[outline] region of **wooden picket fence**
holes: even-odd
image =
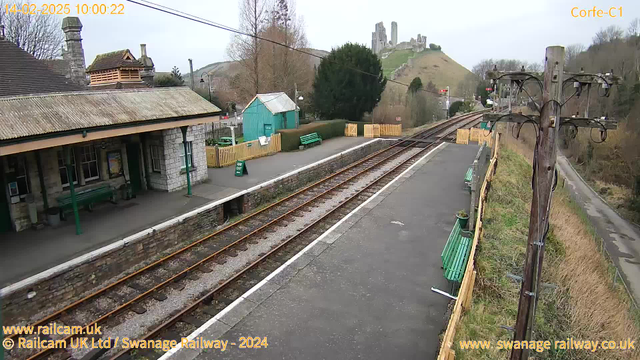
[[[273,154],[281,151],[281,134],[272,134],[269,142],[267,145],[261,146],[258,140],[246,142],[233,146],[226,147],[210,146],[206,146],[207,162],[208,167],[222,167],[232,165],[238,160],[248,160]]]
[[[364,127],[364,137],[367,138],[375,138],[380,137],[380,124],[365,124]]]
[[[369,138],[376,138],[382,136],[402,136],[402,124],[364,124],[364,137]]]
[[[490,163],[485,176],[480,192],[473,242],[462,283],[461,283],[457,299],[455,302],[452,314],[442,341],[437,360],[455,360],[455,352],[452,348],[457,325],[461,317],[463,310],[467,310],[471,307],[472,294],[476,277],[476,271],[474,267],[475,254],[479,239],[481,239],[483,230],[482,221],[487,192],[487,188],[495,172],[497,161],[499,134],[498,134]]]
[[[483,129],[477,128],[471,128],[470,131],[469,141],[476,142],[477,142],[479,138],[483,131]]]
[[[351,124],[347,123],[346,125],[345,123],[345,136],[348,137],[357,137],[357,124]]]
[[[402,125],[400,124],[380,124],[380,136],[401,136],[402,134]]]
[[[468,144],[469,142],[469,130],[467,129],[457,129],[456,136],[456,143],[459,144]]]

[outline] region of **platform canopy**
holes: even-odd
[[[0,156],[51,147],[111,137],[199,124],[218,121],[220,109],[186,87],[69,92],[0,97]]]

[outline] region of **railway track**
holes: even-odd
[[[423,153],[460,127],[479,121],[479,115],[473,114],[454,118],[400,141],[388,148],[379,151],[278,201],[183,248],[36,322],[32,326],[51,324],[90,327],[97,323],[109,331],[94,337],[125,336],[142,339],[171,339],[185,337],[257,283],[318,236],[417,160]],[[28,359],[82,357],[83,353],[57,349],[43,349],[39,351],[9,353],[10,359]],[[157,315],[148,317],[150,322],[131,329],[130,318],[136,314]],[[125,352],[115,354],[113,349],[107,354],[116,358],[128,358],[132,354]],[[137,354],[152,359],[162,355],[148,351]],[[69,341],[79,335],[68,335],[49,338]],[[233,268],[227,272],[218,270],[224,267]],[[318,213],[310,221],[308,213]],[[166,313],[159,318],[159,309]],[[419,150],[413,146],[425,146]]]

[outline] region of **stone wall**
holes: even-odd
[[[219,204],[211,208],[160,230],[132,239],[122,240],[107,251],[98,255],[87,254],[81,263],[62,271],[51,270],[51,275],[44,276],[29,286],[22,286],[19,290],[2,295],[2,311],[6,324],[14,324],[22,319],[30,317],[56,304],[61,307],[76,301],[84,294],[95,291],[147,264],[152,262],[164,253],[168,253],[211,233],[224,220],[224,204]],[[231,208],[238,204],[242,204],[243,212],[248,212],[272,201],[278,197],[301,188],[361,159],[374,152],[390,146],[393,142],[379,140],[274,182],[235,199],[230,200]],[[35,296],[28,298],[30,292],[35,292]]]
[[[175,129],[163,130],[162,133],[164,144],[164,154],[167,186],[165,190],[173,191],[187,187],[186,173],[183,167],[184,158],[179,157],[183,152],[183,141],[181,129],[177,128]],[[194,126],[190,126],[187,135],[187,141],[192,142],[193,166],[190,170],[190,180],[192,185],[205,181],[208,177],[205,142],[205,130],[204,125],[198,125]]]
[[[254,209],[288,193],[292,192],[306,185],[319,180],[331,174],[348,165],[390,145],[391,141],[376,141],[325,162],[311,168],[304,170],[259,189],[244,195],[243,204],[243,210],[245,213]]]
[[[122,156],[122,163],[124,175],[129,179],[126,145],[121,138],[110,138],[103,140],[78,144],[73,147],[75,152],[77,180],[76,191],[80,191],[107,184],[117,188],[125,183],[124,176],[110,178],[108,172],[107,158],[106,154],[111,151],[120,151]],[[48,203],[49,207],[57,206],[56,198],[62,195],[69,194],[69,186],[63,187],[60,176],[58,161],[58,152],[62,150],[61,146],[47,149],[39,150]],[[44,213],[44,200],[37,167],[36,152],[34,151],[18,155],[25,157],[30,189],[37,207],[39,221],[43,221],[46,217]],[[99,179],[85,181],[80,163],[80,147],[91,144],[95,147],[98,161]],[[19,202],[9,206],[15,231],[21,231],[30,227],[31,223],[26,202]],[[137,141],[139,137],[133,136],[131,140]],[[5,160],[5,170],[7,165]]]
[[[127,244],[123,240],[121,245],[95,257],[89,256],[86,262],[7,295],[2,294],[2,312],[5,324],[14,324],[19,321],[30,317],[50,307],[54,304],[61,306],[69,304],[78,299],[85,293],[94,291],[109,284],[141,267],[150,263],[167,250],[171,251],[179,249],[185,245],[213,232],[216,227],[223,223],[223,208],[221,204],[208,210],[174,225],[151,233]],[[35,296],[29,299],[28,293],[35,292]]]

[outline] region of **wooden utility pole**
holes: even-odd
[[[529,230],[524,269],[515,328],[514,341],[527,341],[531,339],[531,334],[534,322],[535,310],[539,296],[539,286],[543,260],[546,233],[549,225],[550,208],[555,171],[558,130],[560,126],[560,112],[562,100],[562,94],[564,58],[564,48],[559,46],[550,46],[546,50],[541,112],[536,145],[534,152],[533,177],[533,194],[531,206]],[[528,358],[528,349],[513,349],[510,360],[522,360]]]

